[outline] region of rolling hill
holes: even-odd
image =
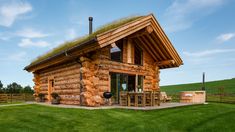
[[[235,78],[231,79],[229,79],[216,81],[206,82],[205,85],[207,94],[216,94],[220,92],[219,88],[223,87],[224,89],[224,93],[231,94],[231,93],[235,94]],[[165,91],[169,94],[173,94],[177,93],[181,91],[188,91],[201,90],[202,84],[200,83],[190,83],[192,84],[187,84],[173,85],[165,86],[161,86],[161,91]]]

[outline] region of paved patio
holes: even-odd
[[[85,109],[89,110],[106,109],[112,109],[116,108],[120,109],[124,109],[141,110],[150,110],[161,109],[170,108],[186,106],[194,105],[198,105],[198,103],[179,103],[175,102],[171,103],[161,103],[161,105],[159,106],[153,106],[149,107],[151,106],[145,107],[135,107],[121,106],[117,105],[107,106],[94,107],[90,107],[74,105],[65,105],[61,104],[57,105],[53,105],[49,103],[36,103],[36,102],[34,103],[30,102],[30,104],[37,104],[47,106],[53,107],[66,108],[72,108]]]

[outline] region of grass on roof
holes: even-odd
[[[31,66],[46,59],[47,58],[51,57],[61,52],[78,45],[84,42],[94,38],[99,34],[118,27],[122,25],[135,20],[143,16],[130,16],[128,17],[122,18],[118,20],[112,22],[102,26],[98,28],[90,35],[86,35],[82,37],[76,39],[72,41],[66,42],[53,49],[46,53],[38,57],[34,60],[33,60],[29,66]]]

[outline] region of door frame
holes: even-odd
[[[125,74],[127,76],[126,83],[126,89],[128,92],[128,82],[129,84],[128,79],[128,77],[131,76],[135,76],[135,86],[134,91],[137,92],[138,88],[137,89],[138,79],[138,75],[140,74],[130,74],[126,73],[114,72],[110,72],[109,75],[109,88],[111,93],[112,91],[112,86],[111,82],[112,84],[112,79],[111,74],[120,74],[119,77],[119,81],[116,80],[117,82],[115,83],[118,83],[119,82],[120,84],[116,84],[117,90],[116,88],[117,92],[116,94],[117,96],[117,101],[112,102],[112,103],[117,104],[121,103],[120,102],[120,97],[121,87],[121,76],[122,78]]]
[[[51,94],[54,90],[54,85],[53,87],[51,81],[53,81],[53,86],[54,84],[54,78],[55,77],[51,76],[49,77],[48,78],[48,96],[47,97],[48,101],[51,101],[52,97],[51,98]]]

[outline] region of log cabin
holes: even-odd
[[[118,104],[120,99],[120,92],[125,91],[152,91],[160,89],[159,85],[160,77],[159,79],[160,70],[162,69],[178,67],[183,64],[183,62],[175,49],[152,13],[145,16],[137,16],[121,19],[108,24],[92,32],[92,18],[89,18],[90,24],[90,32],[87,36],[65,43],[45,54],[37,58],[30,64],[23,69],[33,73],[34,77],[34,90],[36,94],[41,93],[45,93],[47,101],[51,101],[51,93],[54,92],[58,93],[61,98],[61,103],[88,106],[100,106],[105,104],[103,93],[108,91],[112,92],[113,96],[111,100],[111,104]]]

